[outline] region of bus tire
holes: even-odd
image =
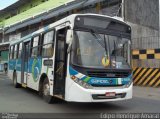
[[[43,87],[42,91],[43,95],[43,99],[48,103],[49,103],[49,104],[53,102],[53,98],[50,94],[50,87],[49,83],[48,78],[46,78],[43,83]]]
[[[17,76],[15,72],[13,75],[13,84],[15,88],[20,88],[20,84],[17,83]]]

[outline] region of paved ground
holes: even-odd
[[[133,92],[134,91],[133,93],[134,97],[144,98],[154,100],[160,101],[160,87],[158,88],[146,87],[142,87],[134,86]]]
[[[130,113],[149,112],[160,113],[160,89],[156,88],[134,87],[134,96],[132,100],[116,102],[98,103],[69,103],[63,102],[56,104],[48,104],[41,99],[36,92],[33,91],[28,89],[21,88],[17,89],[13,87],[11,80],[10,80],[5,76],[1,74],[0,75],[0,112],[21,113],[103,113],[101,112],[110,113],[124,113],[128,112]]]

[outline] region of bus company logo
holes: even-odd
[[[34,59],[33,61],[32,68],[32,76],[35,82],[37,82],[39,78],[40,71],[39,70],[39,66],[38,59]]]
[[[91,83],[96,84],[108,84],[109,83],[108,80],[104,80],[95,79],[91,80]]]

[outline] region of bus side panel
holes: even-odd
[[[39,79],[35,82],[32,76],[32,73],[28,73],[27,87],[28,87],[37,91],[38,91]]]
[[[52,66],[47,65],[49,66],[46,65],[45,67],[44,62],[45,61],[49,60],[52,61],[50,60],[54,61],[52,59],[54,58],[47,59],[49,58],[43,58],[42,61],[42,69],[41,74],[46,74],[48,78],[50,85],[50,95],[54,96],[53,95],[53,73],[52,75],[54,68],[53,67],[54,63],[53,62]]]
[[[27,83],[27,87],[28,87],[37,91],[39,90],[39,85],[40,79],[42,74],[46,74],[49,80],[50,84],[50,95],[54,96],[53,95],[53,76],[52,71],[53,73],[53,67],[51,66],[44,66],[43,64],[44,60],[48,60],[48,58],[43,58],[43,59],[39,57],[40,58],[31,58],[29,59],[28,68],[28,74]]]
[[[66,78],[65,91],[65,99],[66,101],[71,100],[73,99],[70,99],[69,94],[71,92],[68,91],[73,84],[74,83],[71,79],[70,81],[71,76],[70,78],[69,68],[70,58],[70,54],[68,54],[68,58],[67,67],[67,74]]]
[[[9,79],[13,80],[13,70],[8,70],[8,75]]]
[[[16,65],[16,69],[17,77],[17,81],[20,85],[22,83],[21,80],[21,66],[22,60],[20,59],[18,59]]]
[[[17,83],[21,84],[21,71],[16,71],[17,75]]]
[[[16,68],[16,60],[9,60],[8,70],[9,68],[8,73],[9,78],[13,80],[13,73]]]
[[[39,80],[41,75],[42,63],[42,58],[40,57],[36,57],[38,58],[30,58],[28,62],[28,69],[27,73],[28,71],[27,82],[27,87],[31,88],[38,91],[39,85]]]

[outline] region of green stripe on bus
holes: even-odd
[[[88,77],[84,79],[84,82],[87,82],[92,78]]]

